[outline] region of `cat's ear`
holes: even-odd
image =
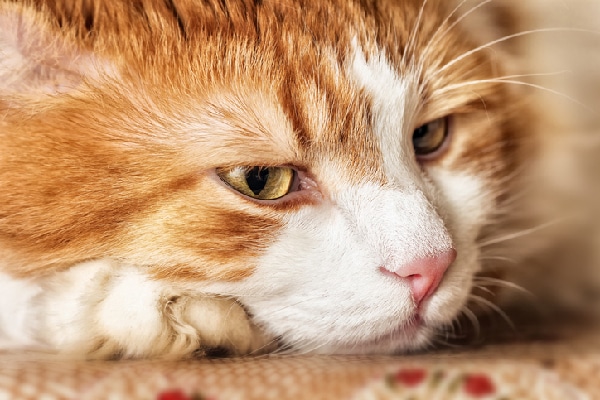
[[[56,94],[69,92],[80,86],[86,78],[95,78],[106,69],[106,64],[97,59],[81,39],[78,40],[74,33],[59,27],[58,22],[51,22],[47,16],[47,12],[43,12],[21,3],[9,3],[3,2],[0,7],[0,94]]]

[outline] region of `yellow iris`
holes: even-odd
[[[291,190],[295,175],[294,169],[287,167],[244,167],[222,168],[217,169],[217,175],[232,188],[245,195],[258,200],[274,200],[282,197],[288,194]]]
[[[433,121],[418,128],[414,131],[412,140],[416,155],[419,156],[427,155],[436,152],[444,143],[448,134],[448,118],[441,118]]]

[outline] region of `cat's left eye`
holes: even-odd
[[[219,177],[231,187],[242,194],[257,200],[276,200],[286,195],[291,192],[296,176],[296,172],[293,168],[287,167],[259,167],[261,166],[245,167],[238,166],[231,168],[219,168],[215,171]]]
[[[414,130],[412,140],[415,153],[418,158],[426,159],[434,157],[438,151],[442,149],[447,140],[449,131],[449,124],[448,117],[440,118],[421,126]]]

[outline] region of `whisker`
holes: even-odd
[[[571,70],[561,70],[559,71],[540,73],[516,74],[503,76],[496,79],[513,79],[517,78],[538,77],[548,77],[557,76],[565,74],[573,73],[573,71]]]
[[[597,111],[573,97],[566,94],[541,85],[515,80],[498,78],[496,79],[488,79],[476,80],[445,86],[444,88],[434,91],[432,95],[438,96],[450,91],[462,88],[462,87],[471,86],[487,83],[505,83],[530,87],[544,91],[553,94],[570,101],[594,115],[598,115]]]
[[[406,45],[406,53],[410,58],[412,64],[414,64],[414,55],[415,53],[413,47],[417,46],[416,45],[416,39],[421,23],[424,10],[429,0],[423,0],[422,5],[420,9],[416,20]]]
[[[299,348],[297,346],[295,352],[294,350],[294,354],[302,355],[306,355],[314,352],[320,348],[321,348],[329,344],[330,343],[320,343],[316,340],[318,339],[313,339]],[[313,343],[317,343],[314,346]]]
[[[497,278],[487,277],[483,277],[475,277],[474,282],[480,283],[484,284],[488,286],[494,286],[513,289],[522,293],[535,297],[530,291],[519,285],[512,282]]]
[[[286,355],[295,354],[297,349],[297,344],[293,343],[296,341],[288,339],[287,337],[285,341],[280,340],[285,337],[286,337],[289,332],[283,332],[279,337],[279,345],[277,349],[270,354],[282,355]]]
[[[218,292],[214,291],[216,292],[201,292],[197,295],[203,296],[207,298],[216,298],[231,299],[233,300],[246,297],[251,298],[265,298],[268,296],[262,295],[257,295],[247,294],[249,295],[237,293]]]
[[[569,217],[561,217],[534,227],[526,229],[513,233],[502,236],[495,238],[479,243],[479,247],[485,247],[489,246],[520,238],[537,232],[566,221]]]
[[[438,347],[454,349],[460,349],[464,348],[464,345],[459,344],[450,342],[450,339],[462,339],[458,337],[449,337],[443,338],[439,336],[435,336],[431,338],[431,345],[434,347]]]
[[[433,77],[436,77],[454,65],[467,57],[492,46],[512,39],[533,34],[540,33],[562,32],[577,33],[586,33],[596,35],[600,35],[600,32],[586,29],[572,28],[539,28],[541,29],[528,30],[504,36],[486,43],[462,54],[458,56],[437,70]]]
[[[320,299],[320,297],[315,297],[311,298],[306,298],[299,301],[295,303],[289,304],[282,307],[271,312],[270,311],[270,315],[271,315],[288,310],[289,308],[294,307],[300,304],[317,299],[317,298]]]
[[[293,350],[292,351],[292,346],[288,344],[284,344],[284,345],[279,347],[270,354],[277,355],[288,355],[292,354]]]
[[[514,216],[515,212],[513,205],[519,201],[532,192],[533,189],[530,187],[525,187],[513,192],[510,196],[503,199],[499,202],[497,212],[504,212],[504,210],[509,210]],[[498,183],[502,185],[506,185],[511,183],[518,174],[511,174],[508,179],[498,179]],[[523,170],[521,168],[521,173]]]
[[[494,296],[495,294],[492,290],[487,287],[483,285],[474,284],[473,287],[473,289],[477,289],[483,291],[491,296]]]
[[[254,350],[247,355],[251,356],[255,355],[259,355],[263,352],[261,351],[269,347],[274,344],[278,343],[279,340],[280,339],[276,337],[266,343],[262,346]]]
[[[482,256],[484,257],[479,257],[480,260],[489,260],[502,261],[513,264],[517,264],[518,262],[515,260],[507,257],[501,256]]]
[[[531,186],[523,185],[516,187],[510,187],[510,184],[515,182],[511,176],[516,177],[512,174],[506,177],[507,179],[502,178],[498,179],[498,182],[502,187],[499,192],[507,196],[499,201],[495,209],[490,211],[488,215],[490,221],[494,221],[497,217],[505,218],[509,214],[513,217],[522,217],[531,216],[530,212],[515,207],[516,203],[535,192]],[[507,185],[510,190],[507,194]]]
[[[450,14],[446,18],[433,34],[429,42],[422,53],[425,58],[428,55],[430,50],[439,43],[439,40],[435,41],[434,40],[440,32],[441,27],[447,24],[456,13],[468,0],[462,0]],[[451,24],[441,33],[441,37],[443,37],[467,17],[471,14],[494,0],[485,0],[468,10],[458,18]]]
[[[492,302],[480,296],[476,295],[470,294],[469,299],[474,301],[479,304],[485,306],[494,311],[504,319],[513,331],[516,331],[516,326],[506,312],[504,311],[498,306]]]
[[[460,317],[459,318],[460,313],[454,317],[452,321],[450,326],[451,328],[451,333],[455,338],[457,337],[461,337],[460,335],[465,336],[462,332],[462,327]],[[459,333],[457,333],[457,328],[459,331]]]
[[[451,340],[458,341],[456,340],[463,341],[468,337],[462,334],[458,335],[453,333],[446,330],[439,330],[430,340],[435,346],[435,344],[454,349],[458,349],[466,347],[464,343],[452,343]]]
[[[479,337],[481,333],[481,329],[479,321],[475,313],[467,306],[465,306],[460,312],[460,314],[464,314],[470,321],[474,329],[475,337]]]
[[[527,289],[513,282],[508,281],[501,279],[489,277],[476,277],[475,279],[479,284],[483,284],[489,286],[494,286],[511,289],[516,291],[526,296],[526,298],[522,298],[522,300],[528,300],[528,306],[532,306],[538,312],[543,313],[545,309],[539,298],[534,293]]]

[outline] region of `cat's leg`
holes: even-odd
[[[41,291],[35,300],[35,310],[34,329],[38,340],[63,353],[91,358],[132,358],[149,357],[178,358],[204,354],[216,349],[233,355],[246,354],[266,350],[269,342],[251,322],[242,307],[234,300],[197,294],[177,289],[174,285],[152,279],[139,268],[117,265],[110,261],[102,260],[80,264],[68,270],[47,278],[40,282]]]

